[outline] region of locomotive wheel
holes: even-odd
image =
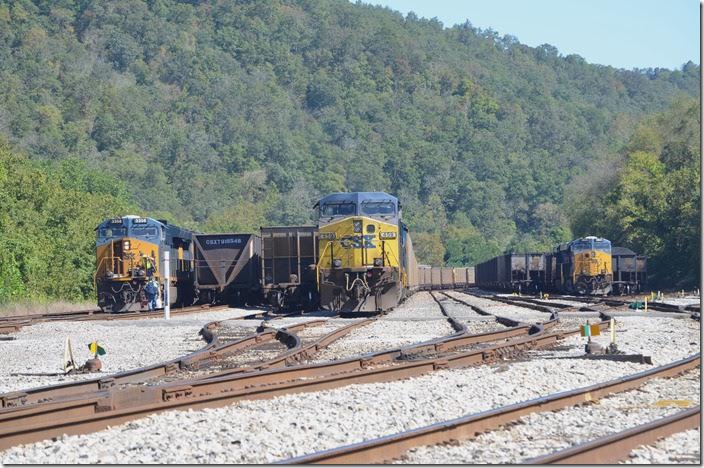
[[[576,289],[577,293],[581,295],[585,295],[588,293],[589,289],[587,282],[583,280],[579,280],[576,284]]]

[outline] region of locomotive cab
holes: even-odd
[[[350,193],[334,193],[323,198],[315,206],[318,210],[319,244],[319,257],[316,267],[321,303],[324,308],[337,311],[368,312],[379,312],[395,306],[401,298],[404,284],[405,251],[403,247],[406,231],[402,226],[400,204],[397,198],[382,192],[354,192]]]

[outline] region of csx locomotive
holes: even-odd
[[[106,311],[119,312],[146,309],[146,301],[144,287],[151,276],[163,284],[165,264],[164,253],[169,252],[170,287],[168,297],[171,304],[193,303],[192,233],[163,221],[148,218],[129,215],[106,220],[96,228],[96,268],[95,281],[99,307]],[[160,291],[160,298],[165,298],[164,292]]]
[[[371,312],[387,310],[395,306],[418,285],[416,260],[408,230],[402,221],[400,204],[397,198],[382,192],[356,192],[352,193],[334,193],[323,198],[313,207],[318,209],[318,261],[316,267],[321,307],[329,310],[355,312]]]
[[[611,292],[613,277],[611,251],[611,244],[609,240],[592,236],[589,236],[558,245],[548,257],[548,272],[546,279],[548,283],[553,289],[568,293],[583,295],[604,295]]]

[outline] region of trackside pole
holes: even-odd
[[[170,290],[170,254],[169,250],[165,250],[164,253],[164,311],[164,318],[168,320],[170,319],[170,300],[169,296]]]

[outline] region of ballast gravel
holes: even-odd
[[[450,293],[455,297],[464,301],[471,305],[479,307],[483,310],[491,314],[504,317],[521,322],[528,323],[541,323],[549,320],[551,314],[524,307],[512,305],[502,302],[463,293]]]
[[[315,355],[313,362],[320,362],[344,359],[373,352],[396,348],[408,344],[421,342],[452,334],[454,331],[428,292],[420,292],[412,296],[395,310],[367,325],[358,328]]]
[[[463,369],[441,370],[408,380],[350,386],[319,392],[281,396],[267,400],[241,401],[226,407],[206,410],[162,413],[89,435],[60,437],[56,442],[48,441],[12,448],[0,454],[4,463],[253,463],[270,462],[419,427],[473,413],[643,371],[652,366],[627,362],[597,361],[582,359],[584,338],[572,337],[562,343],[563,351],[529,352],[529,359]],[[683,328],[685,320],[659,319],[658,330],[671,331],[662,342],[650,319],[630,319],[619,332],[620,345],[644,354],[652,354],[659,364],[680,358],[698,351],[699,329],[694,327]],[[659,345],[664,348],[661,352],[654,352]]]
[[[603,398],[595,404],[566,408],[558,411],[535,413],[522,417],[518,422],[501,429],[482,434],[472,440],[453,445],[446,444],[420,447],[410,450],[397,462],[419,464],[446,464],[469,463],[494,464],[518,464],[532,458],[544,455],[659,419],[681,411],[685,407],[698,405],[700,400],[699,369],[673,379],[658,379],[648,382],[637,389]]]
[[[153,318],[132,320],[51,322],[41,323],[23,328],[12,336],[16,339],[9,341],[0,341],[0,353],[4,357],[0,363],[0,393],[99,377],[173,359],[200,349],[207,343],[197,334],[202,326],[211,321],[241,317],[252,314],[252,310],[229,309],[174,316],[169,320]],[[65,340],[68,336],[71,340],[76,364],[80,366],[92,356],[87,345],[96,339],[107,353],[101,357],[102,371],[98,373],[63,375],[63,361]],[[253,326],[250,319],[248,326]]]
[[[701,465],[701,439],[700,428],[678,433],[660,440],[653,445],[645,446],[640,446],[634,449],[629,456],[629,459],[622,462],[628,464],[692,464]]]

